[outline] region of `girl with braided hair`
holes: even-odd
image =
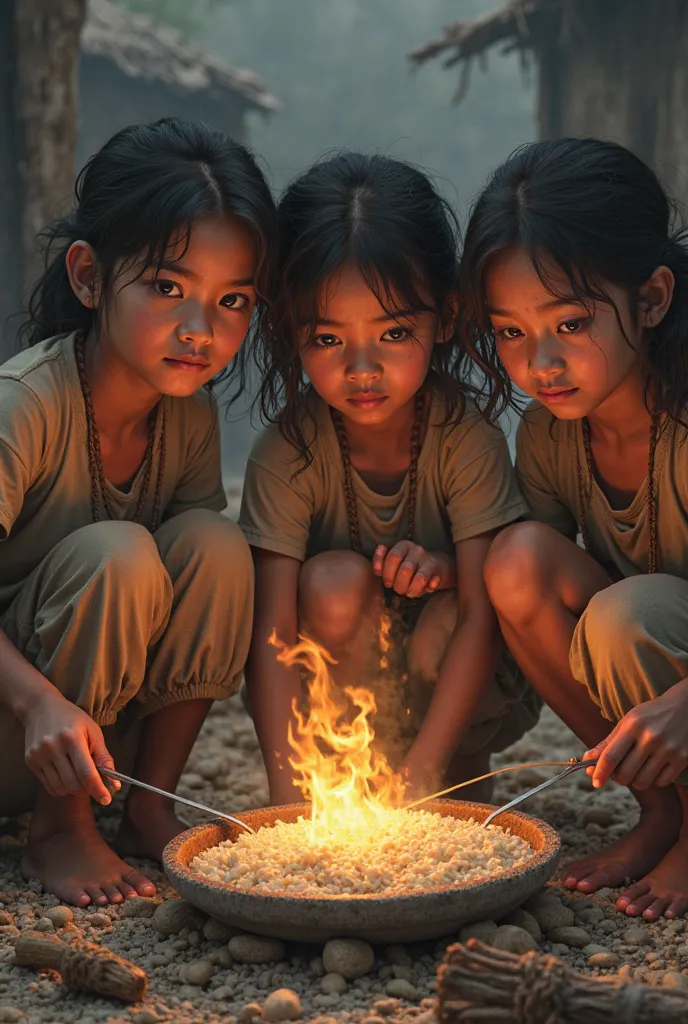
[[[251,154],[241,145],[203,125],[168,119],[121,130],[89,161],[76,182],[76,209],[48,232],[50,262],[33,295],[25,334],[30,346],[0,368],[0,815],[34,810],[21,869],[63,900],[82,906],[155,893],[153,884],[114,853],[97,832],[89,799],[108,804],[112,797],[98,770],[114,766],[113,753],[135,755],[137,777],[172,792],[212,701],[230,695],[239,684],[250,641],[254,572],[242,531],[219,513],[227,506],[221,480],[219,417],[210,384],[231,363],[230,374],[242,371],[237,355],[266,293],[275,222],[271,193]],[[129,794],[117,843],[119,854],[159,858],[164,845],[184,827],[161,798],[138,789]]]
[[[688,469],[686,441],[688,394],[688,251],[678,215],[652,170],[622,146],[593,139],[562,139],[524,146],[496,171],[475,204],[467,231],[461,285],[463,330],[467,350],[488,376],[491,410],[513,397],[513,384],[535,400],[524,414],[517,436],[517,474],[533,520],[509,528],[495,541],[486,563],[486,582],[508,645],[536,690],[599,759],[592,777],[596,787],[610,778],[631,787],[641,809],[637,827],[610,846],[567,867],[565,884],[584,893],[637,880],[618,897],[617,908],[630,915],[680,917],[688,908]]]
[[[278,205],[279,281],[263,379],[263,412],[275,421],[255,443],[247,468],[240,523],[252,548],[256,571],[255,625],[247,670],[248,696],[266,763],[273,803],[301,800],[288,763],[288,730],[301,689],[298,673],[279,662],[269,636],[292,645],[300,632],[319,642],[338,661],[332,670],[337,683],[372,687],[377,702],[376,743],[407,773],[412,791],[486,772],[490,754],[507,745],[537,721],[538,701],[515,668],[505,659],[482,577],[483,562],[494,533],[524,513],[503,434],[483,420],[456,380],[457,226],[452,212],[423,172],[390,157],[345,152],[315,165],[288,187]],[[392,635],[381,639],[386,662],[404,653],[381,677],[378,640],[386,609],[392,612]]]

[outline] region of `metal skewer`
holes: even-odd
[[[561,772],[549,779],[528,790],[506,804],[498,808],[494,811],[482,822],[482,826],[486,827],[499,815],[513,808],[534,795],[542,791],[576,771],[582,769],[595,766],[597,763],[597,759],[592,759],[585,761],[581,760],[574,763],[570,764]]]
[[[231,822],[242,827],[250,833],[255,835],[255,830],[245,822],[238,818],[189,799],[170,793],[131,777],[109,769],[100,768],[99,771],[102,775],[142,788],[171,800]]]

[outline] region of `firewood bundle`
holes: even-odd
[[[137,1002],[144,998],[147,985],[147,976],[143,970],[105,948],[88,942],[71,945],[62,941],[57,937],[38,932],[26,932],[16,941],[14,963],[21,966],[58,971],[66,987],[89,991],[128,1002]]]
[[[529,952],[520,956],[490,947],[473,938],[466,943],[450,946],[438,971],[438,1016],[441,1024],[631,1024],[686,1024],[688,1020],[688,992],[639,984],[614,976],[595,978],[576,973],[554,956]]]

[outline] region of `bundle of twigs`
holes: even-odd
[[[639,984],[616,976],[595,978],[577,974],[556,957],[530,952],[521,956],[489,947],[477,940],[471,939],[467,943],[450,946],[438,973],[438,1016],[441,1024],[631,1024],[647,1024],[660,1021],[664,1024],[686,1024],[688,1020],[688,992]]]
[[[37,932],[30,931],[22,934],[15,944],[15,964],[41,970],[49,969],[59,972],[66,987],[95,992],[101,995],[118,998],[127,1002],[137,1002],[144,998],[147,985],[147,976],[143,970],[101,946],[86,942],[70,945],[56,937]]]

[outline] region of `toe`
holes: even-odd
[[[122,877],[124,881],[135,889],[139,896],[148,897],[155,895],[156,889],[152,882],[148,879],[142,873],[135,869],[131,869],[130,871],[123,873]]]
[[[108,899],[101,887],[95,885],[87,885],[85,888],[92,902],[100,906],[107,905]]]
[[[102,885],[102,889],[109,903],[121,903],[123,899],[122,895],[116,883],[112,882],[110,883],[105,883]]]
[[[134,898],[138,895],[136,889],[123,880],[118,883],[119,890],[124,900],[126,900]]]
[[[646,920],[653,922],[656,921],[663,916],[670,902],[670,897],[656,897],[651,905],[642,911],[642,917]]]
[[[682,918],[688,909],[688,900],[684,897],[679,897],[672,900],[665,912],[665,917],[668,919]]]
[[[626,915],[633,917],[642,915],[655,901],[655,895],[651,891],[642,896],[640,896],[630,902],[626,909]]]

